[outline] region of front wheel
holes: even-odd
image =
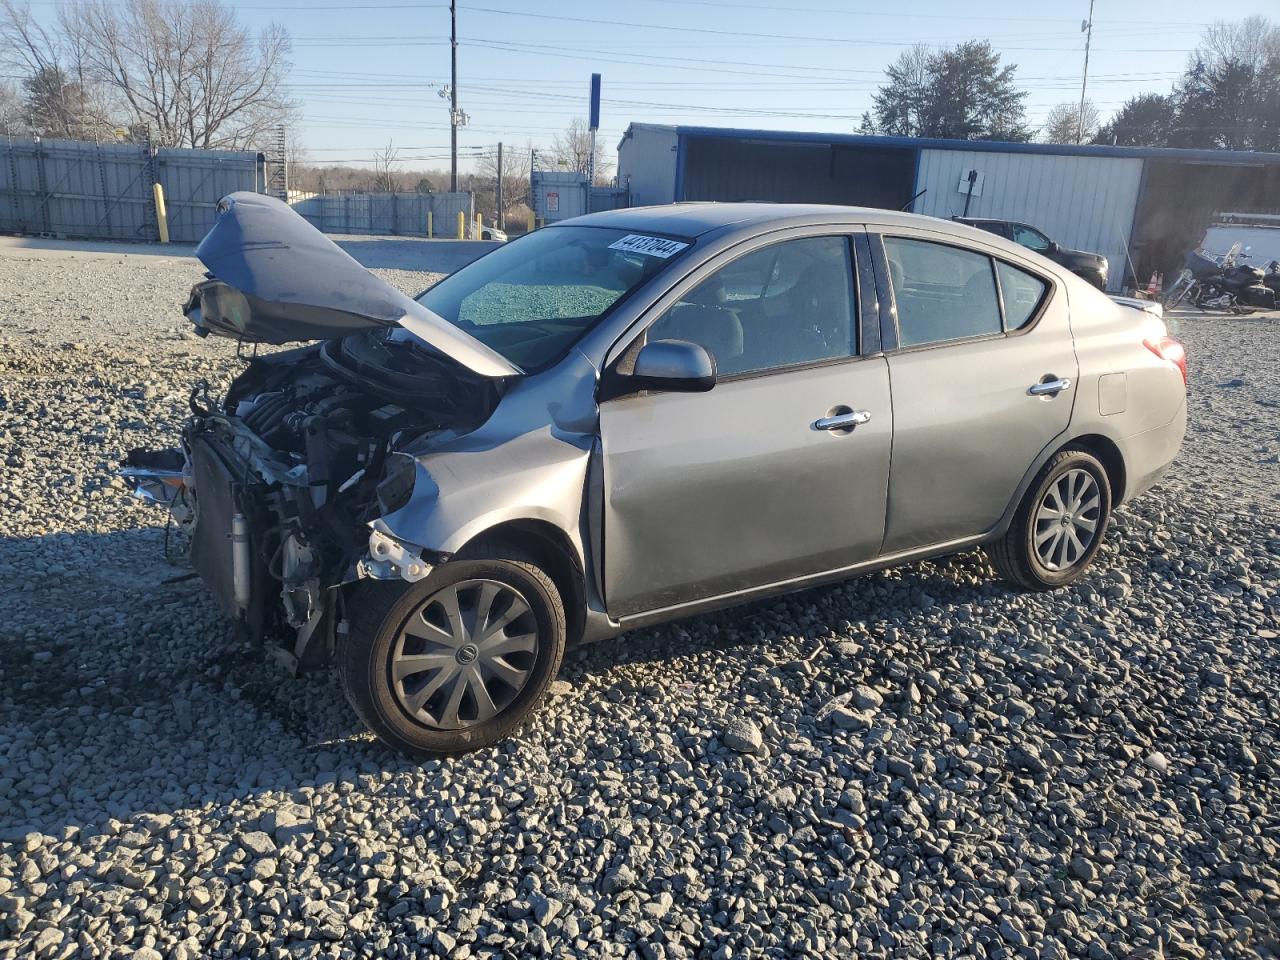
[[[338,660],[346,696],[366,726],[389,746],[415,757],[459,754],[487,746],[507,737],[537,705],[559,668],[567,640],[563,603],[550,577],[536,564],[513,550],[492,550],[473,556],[451,560],[417,583],[375,583],[363,585],[351,596],[348,638]]]
[[[1026,590],[1045,591],[1069,584],[1082,577],[1100,548],[1111,513],[1112,493],[1105,469],[1095,457],[1083,450],[1069,449],[1058,453],[1044,466],[1024,497],[1006,534],[987,548],[987,552],[998,573],[1013,584]]]
[[[1170,293],[1163,305],[1165,309],[1173,309],[1189,294],[1195,282],[1189,271],[1185,270]]]

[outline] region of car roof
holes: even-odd
[[[697,237],[716,230],[752,232],[765,225],[773,228],[831,222],[844,222],[928,226],[934,229],[949,222],[936,218],[866,207],[814,204],[745,202],[685,202],[666,205],[626,208],[590,214],[558,222],[549,226],[596,226],[690,237]]]
[[[826,224],[849,225],[865,224],[881,232],[898,227],[920,229],[1001,250],[1014,261],[1029,256],[1027,249],[1000,235],[973,225],[927,216],[875,208],[835,205],[741,202],[706,202],[627,208],[591,214],[549,224],[546,229],[568,226],[593,226],[688,238],[701,238],[710,235],[730,241],[780,229]],[[1057,266],[1045,258],[1038,269],[1061,274]]]

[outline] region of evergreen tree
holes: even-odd
[[[970,140],[1002,140],[1027,141],[1031,135],[1025,124],[1024,91],[1017,90],[1014,83],[1015,65],[1000,66],[1000,58],[988,41],[970,41],[948,49],[930,52],[920,44],[903,53],[887,71],[887,82],[874,94],[872,111],[863,118],[863,131],[888,134]]]

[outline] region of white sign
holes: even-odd
[[[548,212],[558,212],[559,206],[559,196],[558,192],[551,191],[546,194],[546,204]]]
[[[630,234],[609,245],[613,249],[666,259],[686,248],[688,243],[658,237]]]
[[[972,197],[981,197],[983,192],[983,186],[985,179],[985,174],[975,170],[966,170],[961,172],[960,178],[957,190],[961,195],[968,195],[970,191],[970,176],[974,178],[972,182]]]

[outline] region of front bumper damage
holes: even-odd
[[[343,589],[363,579],[417,582],[448,557],[395,537],[380,519],[368,522],[359,534],[350,530],[345,561],[337,567],[323,562],[320,552],[304,531],[324,507],[324,489],[313,483],[305,465],[287,462],[234,416],[193,417],[184,429],[181,449],[131,451],[118,475],[130,483],[135,496],[168,509],[170,519],[183,534],[189,561],[220,609],[250,637],[265,640],[272,655],[295,673],[329,663],[335,635],[343,631]]]

